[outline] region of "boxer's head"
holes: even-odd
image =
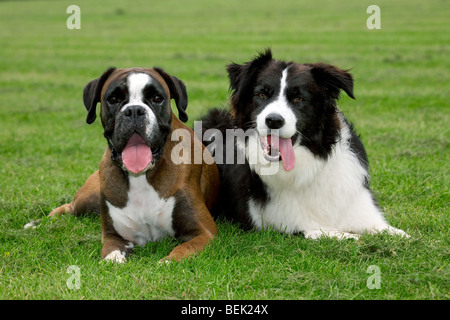
[[[188,100],[185,86],[183,82],[177,78],[169,75],[159,68],[148,69],[140,68],[121,69],[109,68],[100,77],[91,81],[85,86],[83,96],[84,103],[88,113],[86,121],[90,124],[96,120],[96,104],[101,101],[101,119],[104,130],[104,134],[112,153],[112,159],[125,169],[135,174],[153,168],[161,156],[163,148],[171,129],[172,114],[170,100],[174,99],[177,107],[180,121],[187,121],[186,109]]]

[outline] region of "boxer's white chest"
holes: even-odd
[[[124,208],[118,208],[106,201],[115,230],[125,239],[130,241],[137,245],[142,246],[151,241],[156,241],[166,236],[173,236],[174,232],[172,225],[172,215],[175,204],[175,198],[171,197],[166,199],[160,197],[156,190],[148,183],[145,174],[136,177],[131,175],[129,177],[130,187],[128,193],[128,202]]]

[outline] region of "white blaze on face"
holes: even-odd
[[[278,151],[283,162],[283,166],[286,171],[292,170],[295,165],[295,156],[291,139],[295,134],[297,130],[296,126],[297,118],[290,107],[286,95],[288,68],[283,70],[280,82],[280,89],[278,95],[275,100],[267,105],[256,118],[257,130],[259,134],[263,154],[267,160],[273,161],[271,155],[268,153],[273,153],[276,155]],[[283,125],[279,128],[275,130],[271,130],[267,125],[266,120],[269,115],[276,115],[282,118],[284,121]]]
[[[153,81],[151,77],[147,74],[143,73],[134,73],[129,75],[127,79],[127,83],[129,94],[129,102],[122,107],[121,112],[125,112],[126,109],[131,106],[139,106],[143,107],[146,111],[146,116],[148,125],[155,126],[157,121],[155,115],[148,105],[144,104],[144,94],[143,92],[146,86],[148,86]]]
[[[144,103],[144,90],[153,80],[148,74],[142,73],[133,73],[127,77],[127,82],[129,94],[129,102],[123,106],[120,112],[124,113],[128,108],[137,106],[145,110],[145,131],[146,135],[149,135],[157,130],[157,121],[156,116],[149,106]],[[130,138],[126,146],[122,152],[122,160],[124,165],[127,170],[135,174],[142,172],[144,172],[152,165],[153,157],[150,146],[146,144],[145,139],[135,132]]]
[[[281,79],[280,80],[280,90],[277,96],[274,101],[267,105],[257,117],[256,120],[257,125],[257,129],[260,135],[265,136],[267,135],[269,129],[266,124],[266,117],[270,114],[277,114],[281,116],[285,120],[285,124],[279,129],[279,136],[282,138],[291,138],[296,132],[296,125],[297,119],[295,115],[289,106],[289,104],[285,94],[286,94],[287,80],[288,68],[283,70]]]

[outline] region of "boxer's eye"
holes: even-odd
[[[116,104],[118,102],[117,98],[113,96],[114,97],[111,97],[108,99],[108,103],[111,104]]]
[[[151,100],[152,100],[153,103],[157,104],[161,104],[163,101],[163,97],[159,95],[154,95],[156,96],[153,96]]]
[[[114,95],[113,95],[109,97],[108,98],[107,100],[108,104],[113,105],[114,105],[120,102],[120,98]]]

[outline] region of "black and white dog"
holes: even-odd
[[[353,78],[348,72],[327,64],[303,64],[273,60],[271,51],[267,50],[251,61],[243,64],[230,64],[227,68],[232,95],[230,111],[213,109],[203,119],[202,130],[204,142],[214,154],[221,176],[221,194],[219,207],[223,208],[222,215],[229,219],[239,222],[244,229],[254,228],[258,230],[269,228],[290,234],[301,233],[306,237],[316,239],[322,236],[345,238],[358,238],[359,234],[383,232],[409,237],[405,232],[388,225],[369,187],[368,159],[361,141],[336,104],[341,89],[353,98]],[[205,138],[211,129],[218,130],[225,138]],[[244,132],[243,136],[227,134],[237,129]],[[239,164],[239,156],[244,160]]]

